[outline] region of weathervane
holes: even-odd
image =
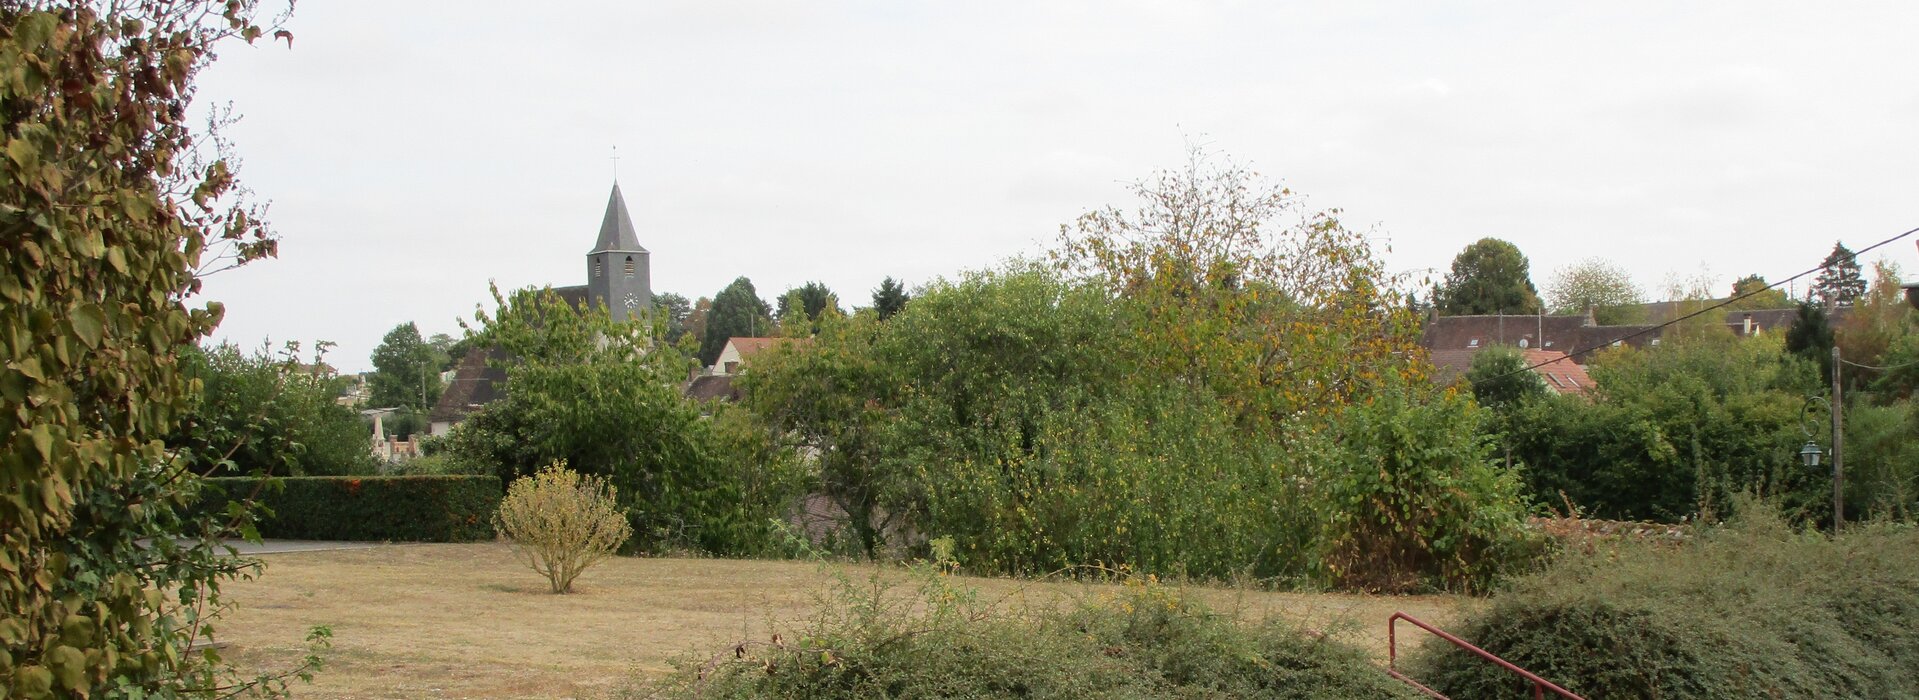
[[[618,173],[618,165],[619,157],[617,151],[617,145],[613,145],[610,159],[612,163],[614,179],[617,181]]]

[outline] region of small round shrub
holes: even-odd
[[[564,462],[555,462],[539,472],[512,483],[494,519],[497,530],[514,543],[527,565],[548,579],[553,593],[570,593],[574,579],[587,568],[615,552],[633,533],[625,515],[617,506],[616,490],[599,477],[582,475],[565,468]]]

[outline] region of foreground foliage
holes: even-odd
[[[1521,580],[1454,631],[1487,650],[1586,697],[1729,698],[1919,697],[1919,574],[1919,533],[1906,526],[1871,525],[1836,539],[1793,531],[1771,510],[1756,506],[1741,508],[1742,518],[1727,527],[1703,529],[1691,543],[1676,548],[1626,544],[1588,557],[1569,557],[1542,574]],[[1504,671],[1449,648],[1427,654],[1422,676],[1451,697],[1527,697]]]
[[[1069,606],[1010,610],[981,602],[974,591],[951,587],[942,575],[922,571],[919,596],[901,595],[876,579],[863,587],[845,581],[805,629],[762,641],[745,642],[710,658],[690,658],[667,680],[622,691],[620,698],[848,699],[885,698],[1225,699],[1230,698],[1412,698],[1418,695],[1371,664],[1361,651],[1281,622],[1248,623],[1211,610],[1179,591],[1142,579]]]
[[[219,140],[184,125],[197,74],[225,39],[255,40],[266,30],[254,23],[252,2],[3,3],[0,12],[0,174],[0,377],[0,564],[0,697],[171,697],[272,690],[278,679],[242,680],[220,663],[217,651],[189,653],[189,645],[210,636],[222,581],[255,570],[249,562],[222,556],[219,522],[182,516],[195,499],[196,476],[161,442],[190,407],[197,388],[180,367],[180,355],[209,333],[221,316],[218,305],[188,306],[205,272],[272,254],[275,243],[254,208],[243,202]]]

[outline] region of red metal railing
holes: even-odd
[[[1445,696],[1402,673],[1396,668],[1396,622],[1402,619],[1466,651],[1517,675],[1531,683],[1534,699],[1543,700],[1545,693],[1549,691],[1562,698],[1573,700],[1585,700],[1579,696],[1453,635],[1402,612],[1395,612],[1389,619],[1389,661],[1388,674],[1435,698],[1446,700]]]

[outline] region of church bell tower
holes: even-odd
[[[588,303],[605,305],[614,321],[621,322],[637,317],[643,311],[652,307],[649,252],[640,245],[617,181],[613,187],[595,246],[588,254]]]

